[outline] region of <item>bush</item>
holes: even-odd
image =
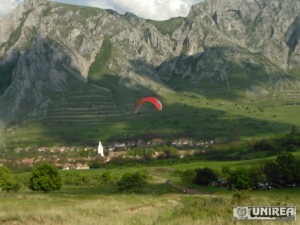
[[[196,171],[194,170],[185,170],[181,175],[181,179],[182,183],[187,184],[193,184],[196,176]]]
[[[165,156],[166,158],[177,157],[178,153],[177,154],[177,149],[175,147],[171,146],[162,146],[163,151],[165,154]]]
[[[90,168],[91,169],[95,169],[103,167],[102,166],[101,162],[97,160],[91,160],[93,161],[89,161],[88,164]]]
[[[14,191],[18,191],[20,189],[21,185],[18,183],[17,183],[15,179],[12,175],[10,171],[7,167],[3,166],[0,166],[0,189],[8,192],[12,190]]]
[[[114,183],[115,181],[115,180],[110,171],[108,171],[104,172],[104,173],[100,175],[99,180],[102,185],[109,185]]]
[[[252,188],[255,185],[251,175],[250,170],[242,168],[236,170],[231,172],[228,179],[229,182],[231,187],[232,187],[239,190],[244,190]]]
[[[221,170],[221,173],[222,171],[223,175],[227,175],[226,176],[230,174],[231,170],[228,166],[223,166]]]
[[[42,164],[38,166],[33,170],[33,171],[29,181],[29,188],[34,191],[41,191],[45,193],[56,190],[60,190],[62,186],[62,180],[57,168],[55,166],[48,164]]]
[[[290,134],[292,136],[296,136],[298,134],[298,130],[296,126],[294,124],[291,129]]]
[[[254,145],[254,150],[259,151],[266,151],[274,153],[278,152],[280,150],[280,146],[273,140],[262,140],[258,142]]]
[[[141,189],[146,183],[146,180],[147,178],[145,174],[140,172],[136,172],[134,173],[125,173],[122,177],[118,182],[117,185],[118,185],[118,189],[122,191],[137,191]]]
[[[69,172],[65,174],[64,179],[63,177],[64,184],[69,185],[80,185],[87,184],[91,182],[91,178],[89,176],[80,174],[76,171],[69,171]]]
[[[206,186],[218,180],[218,178],[216,174],[212,169],[206,167],[202,169],[196,169],[196,178],[195,176],[194,182],[195,184],[204,185]]]
[[[265,183],[266,180],[265,175],[263,171],[263,167],[258,165],[259,166],[253,166],[249,168],[249,175],[252,181],[253,186],[254,185],[257,185],[259,183]]]
[[[300,183],[300,163],[292,154],[288,153],[279,154],[275,161],[269,162],[267,163],[264,168],[264,172],[266,176],[267,181],[271,184],[276,187],[285,187],[291,185],[297,184],[298,186]]]

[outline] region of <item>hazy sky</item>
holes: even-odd
[[[148,19],[160,20],[169,19],[170,17],[183,16],[187,16],[191,6],[196,3],[203,1],[201,0],[53,0],[57,2],[62,2],[72,4],[89,6],[102,8],[105,9],[112,9],[120,13],[129,12],[133,13],[140,17]],[[0,0],[0,18],[6,15],[16,7],[22,0]]]

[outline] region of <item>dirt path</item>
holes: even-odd
[[[170,185],[176,189],[180,190],[183,194],[185,191],[185,194],[193,194],[206,195],[211,195],[209,196],[213,195],[209,192],[203,192],[202,190],[202,192],[198,190],[187,188],[181,185],[171,182],[169,182],[169,186]]]
[[[160,177],[156,175],[151,174],[151,176],[155,179],[155,183],[164,183],[168,184],[174,188],[181,191],[183,193],[185,190],[186,192],[186,194],[195,194],[210,195],[210,193],[206,192],[201,192],[197,190],[193,189],[190,189],[178,184],[171,182],[173,181],[167,180],[164,178]]]

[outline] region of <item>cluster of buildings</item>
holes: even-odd
[[[32,166],[41,162],[50,162],[58,167],[66,170],[71,169],[89,169],[87,162],[91,160],[100,160],[105,163],[109,161],[112,158],[123,157],[134,157],[127,155],[128,150],[140,147],[143,148],[151,148],[161,146],[172,146],[178,149],[178,155],[182,157],[188,154],[192,154],[196,151],[200,151],[205,152],[205,149],[216,143],[212,140],[204,141],[197,141],[190,139],[182,138],[166,141],[160,138],[156,138],[149,140],[144,140],[140,139],[135,141],[111,142],[104,146],[100,140],[97,147],[84,147],[86,148],[69,146],[49,147],[27,148],[16,148],[14,152],[17,154],[20,153],[28,152],[24,158],[19,160],[15,160],[14,164],[26,166]],[[85,156],[80,156],[79,152],[90,152]],[[153,157],[157,156],[158,157],[160,153],[158,148]],[[5,159],[4,162],[0,162],[1,164],[5,163]],[[189,148],[189,152],[185,150]],[[33,158],[32,155],[36,155]],[[109,155],[106,158],[105,155]]]
[[[135,141],[121,142],[115,142],[109,143],[107,147],[108,151],[121,150],[125,150],[136,147],[145,147],[145,148],[165,145],[170,146],[170,145],[175,147],[179,149],[190,148],[198,148],[196,149],[203,148],[207,148],[212,145],[215,144],[215,140],[208,140],[204,141],[200,140],[195,140],[186,138],[182,138],[174,139],[171,141],[166,141],[160,138],[154,138],[156,139],[147,140],[147,141],[140,139]]]
[[[73,159],[66,159],[62,160],[59,156],[55,156],[58,158],[56,158],[52,156],[51,159],[42,156],[39,156],[35,157],[26,157],[20,160],[13,160],[15,161],[2,159],[0,161],[0,166],[7,164],[9,164],[9,165],[17,168],[22,167],[32,167],[37,164],[42,163],[50,163],[61,169],[65,170],[74,169],[88,169],[90,168],[88,164],[83,160],[78,161]]]

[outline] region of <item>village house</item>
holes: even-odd
[[[26,147],[25,151],[28,151],[26,152],[33,150],[31,147]]]
[[[151,146],[159,146],[164,144],[164,141],[163,140],[159,138],[154,138],[156,139],[151,140]]]
[[[34,162],[37,163],[41,161],[42,161],[43,157],[44,156],[40,155],[36,157],[35,158]]]
[[[166,154],[163,152],[158,152],[156,150],[152,156],[153,158],[157,158],[161,156],[164,156]]]
[[[81,169],[90,169],[88,165],[86,164],[88,163],[77,163],[75,168],[78,170]]]
[[[131,148],[129,147],[135,147],[136,145],[137,144],[133,141],[129,141],[126,143],[127,147]]]
[[[21,153],[20,152],[24,151],[24,148],[16,148],[13,150],[17,153]]]
[[[202,141],[197,141],[196,144],[197,147],[202,147],[206,144]]]
[[[38,150],[38,152],[45,152],[49,150],[45,147],[40,147],[36,150]]]
[[[198,150],[194,149],[191,149],[187,150],[178,150],[178,152],[177,152],[180,158],[184,158],[186,156],[191,156],[196,154],[197,153],[205,153],[205,150]]]
[[[113,145],[109,145],[111,146],[108,146],[108,151],[114,151],[115,147]]]
[[[123,158],[127,156],[127,151],[117,151],[115,152],[110,152],[109,155],[110,158],[115,158],[122,157]]]
[[[62,165],[62,170],[66,170],[75,169],[74,165],[69,163],[66,163]]]
[[[126,149],[126,144],[124,142],[118,143],[120,142],[115,142],[111,144],[110,144],[108,148],[109,151],[122,150]]]
[[[138,139],[140,140],[137,140],[136,145],[137,146],[141,147],[145,145],[144,141],[142,139]]]
[[[34,158],[25,158],[21,160],[21,163],[28,166],[32,166],[34,161]]]
[[[104,161],[102,162],[106,163],[110,161],[112,159],[109,157],[104,157]]]
[[[61,147],[57,150],[62,153],[66,151],[66,147]]]
[[[5,159],[0,159],[0,166],[3,166],[6,161]]]

